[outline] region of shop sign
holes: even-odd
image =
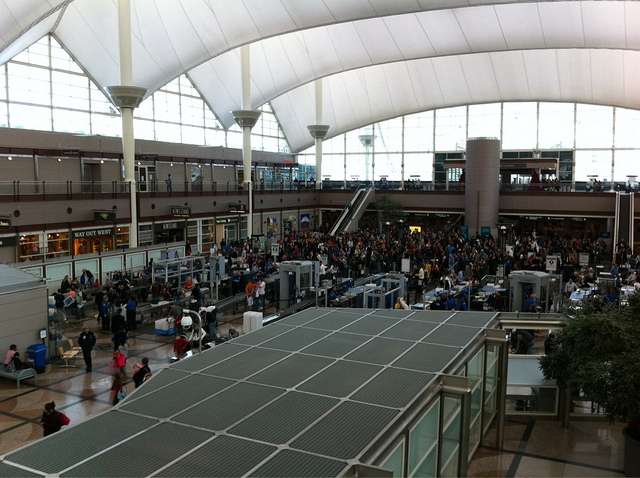
[[[116,213],[112,211],[94,211],[94,221],[98,221],[115,222],[116,220]]]
[[[16,246],[17,244],[16,236],[13,236],[9,237],[0,237],[0,247]]]
[[[175,217],[189,217],[190,215],[190,208],[188,207],[173,207],[172,205],[171,210],[171,215]]]
[[[73,231],[73,235],[76,239],[93,237],[104,236],[112,236],[114,232],[114,227],[109,227],[111,228],[95,229],[87,230]]]
[[[0,229],[7,229],[11,228],[11,220],[8,218],[0,218]]]
[[[178,223],[176,222],[168,222],[170,223],[165,223],[161,224],[161,229],[163,230],[167,230],[178,229]]]

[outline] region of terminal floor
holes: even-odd
[[[485,438],[485,442],[476,452],[469,466],[468,475],[478,477],[561,477],[568,476],[613,477],[622,476],[623,441],[621,424],[610,425],[604,421],[572,421],[569,428],[564,429],[558,421],[538,419],[508,419],[505,428],[504,450],[499,452],[492,448],[496,434],[491,429]],[[76,340],[84,323],[89,325],[99,339],[93,353],[93,371],[86,374],[83,359],[78,360],[77,368],[63,368],[54,363],[47,365],[45,373],[38,375],[37,385],[33,386],[33,380],[26,380],[18,390],[15,382],[0,378],[0,456],[42,438],[42,430],[38,424],[45,402],[56,401],[57,409],[70,416],[71,426],[110,408],[110,389],[112,377],[107,364],[111,358],[110,334],[101,332],[95,319],[67,324],[63,334]],[[151,369],[155,373],[171,363],[173,336],[155,335],[150,324],[131,333],[127,370],[130,378],[134,364],[144,356],[149,357]],[[220,332],[225,333],[231,324],[241,332],[241,312],[229,318],[233,321],[220,327]],[[133,384],[128,382],[129,393],[133,390]]]

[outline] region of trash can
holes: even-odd
[[[47,346],[43,344],[34,344],[28,347],[27,352],[29,359],[33,361],[35,366],[36,373],[44,373],[46,369],[46,360]]]

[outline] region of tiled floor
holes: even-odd
[[[622,424],[609,425],[606,421],[572,421],[566,430],[556,420],[507,420],[505,432],[504,451],[498,452],[491,446],[495,441],[495,432],[490,430],[483,445],[477,450],[468,470],[468,475],[476,477],[549,477],[553,476],[610,477],[622,476],[623,447]],[[109,408],[111,379],[107,361],[111,360],[110,335],[100,332],[95,319],[67,325],[63,334],[76,340],[84,322],[97,334],[98,342],[93,354],[93,372],[85,373],[83,360],[79,359],[77,368],[62,368],[55,364],[48,364],[46,373],[38,375],[37,386],[33,386],[33,380],[26,380],[18,390],[14,381],[0,380],[0,456],[41,438],[42,430],[38,423],[45,403],[54,400],[58,409],[70,417],[72,425]],[[153,334],[151,327],[147,326],[131,334],[127,368],[131,377],[134,364],[144,356],[149,357],[153,373],[169,365],[172,352],[173,337]],[[225,333],[230,324],[219,327]],[[133,389],[133,383],[128,383],[129,392]]]

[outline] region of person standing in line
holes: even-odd
[[[166,182],[167,192],[171,192],[172,190],[172,179],[171,174],[168,174],[167,179],[164,181]]]
[[[96,337],[94,333],[90,330],[88,326],[84,326],[83,330],[78,339],[78,345],[82,348],[83,356],[84,361],[86,365],[86,372],[92,372],[92,350],[96,343]]]
[[[67,425],[69,421],[67,417],[62,413],[55,410],[55,402],[53,401],[45,404],[44,411],[41,418],[40,423],[44,430],[44,435],[45,437],[59,431],[63,425]]]
[[[103,294],[102,299],[100,303],[99,308],[98,322],[102,321],[102,330],[110,331],[110,307],[107,294]]]
[[[262,275],[259,275],[258,280],[258,298],[256,306],[258,311],[264,311],[265,303],[266,284]]]
[[[247,297],[247,309],[245,309],[249,311],[253,310],[253,305],[255,292],[256,292],[258,287],[255,282],[251,281],[246,285],[245,290]]]
[[[127,329],[130,331],[135,330],[137,326],[136,319],[136,314],[137,302],[132,294],[130,295],[129,300],[125,306],[126,311],[126,315]]]

